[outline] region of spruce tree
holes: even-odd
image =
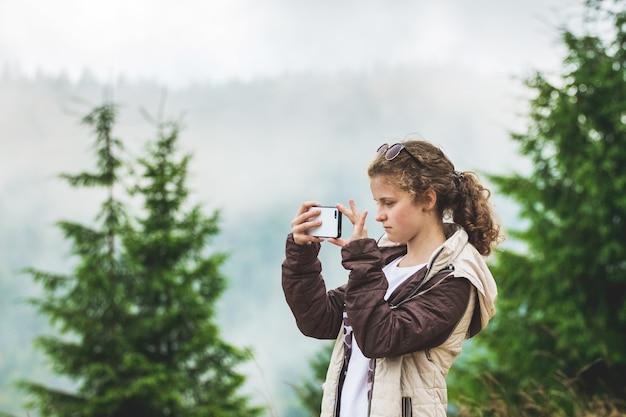
[[[158,139],[149,144],[145,156],[136,163],[141,177],[129,191],[121,183],[123,143],[112,135],[118,109],[114,104],[106,103],[90,112],[82,121],[95,132],[96,171],[61,175],[73,187],[98,187],[107,191],[94,227],[68,221],[59,221],[59,226],[72,244],[72,252],[77,262],[71,274],[56,274],[30,269],[34,279],[43,285],[43,297],[31,300],[40,313],[48,317],[55,326],[58,334],[39,337],[37,342],[49,359],[55,372],[74,381],[77,389],[67,392],[26,380],[21,385],[34,396],[30,406],[38,409],[41,415],[63,417],[254,416],[261,411],[248,405],[249,399],[237,393],[246,379],[234,370],[250,354],[223,341],[214,320],[215,304],[225,287],[225,280],[218,270],[226,257],[221,253],[209,253],[209,238],[218,233],[219,212],[205,216],[199,205],[189,207],[187,181],[188,155],[177,155],[178,127],[176,123],[158,124]],[[144,209],[131,214],[130,203],[123,204],[116,193],[139,201]]]
[[[110,414],[111,397],[109,393],[114,376],[119,374],[119,367],[124,365],[125,343],[126,336],[123,329],[126,270],[116,248],[125,215],[123,207],[115,194],[122,165],[121,155],[123,150],[122,142],[113,136],[112,132],[117,112],[117,107],[109,102],[95,108],[81,121],[94,130],[95,138],[96,170],[75,175],[65,174],[60,175],[73,187],[84,187],[104,189],[107,194],[97,217],[97,225],[90,226],[71,221],[59,221],[58,226],[72,245],[71,253],[77,262],[72,275],[50,273],[33,269],[29,270],[35,280],[43,285],[44,295],[40,298],[30,300],[41,314],[47,316],[60,335],[39,336],[37,344],[50,360],[54,372],[66,376],[78,384],[77,393],[69,392],[26,381],[22,385],[35,397],[30,406],[37,406],[42,416],[59,416],[72,417]]]
[[[561,73],[556,76],[537,73],[526,82],[535,94],[530,104],[530,122],[527,132],[513,135],[523,153],[534,165],[529,175],[518,174],[493,176],[498,192],[511,198],[519,204],[525,227],[511,232],[511,238],[523,244],[498,254],[493,269],[500,291],[496,318],[484,336],[478,339],[490,352],[479,379],[484,385],[459,378],[457,388],[483,406],[498,397],[513,410],[531,409],[527,415],[573,415],[582,409],[600,399],[626,411],[626,340],[626,193],[626,35],[626,10],[621,3],[593,1],[587,9],[587,32],[577,33],[566,28],[561,35],[568,52]],[[478,362],[467,367],[468,373],[476,374]],[[487,415],[511,415],[496,412]]]
[[[204,216],[201,205],[190,205],[188,188],[186,183],[191,155],[178,156],[179,123],[159,123],[158,140],[150,145],[146,157],[139,160],[143,178],[133,191],[144,201],[143,215],[136,218],[136,224],[131,225],[124,241],[127,257],[131,263],[133,286],[129,289],[133,299],[133,316],[129,325],[130,345],[134,347],[139,363],[145,364],[142,380],[142,403],[153,405],[155,410],[144,415],[249,417],[259,414],[260,410],[249,406],[248,399],[235,393],[246,380],[234,368],[249,357],[249,352],[237,348],[223,341],[214,320],[216,302],[225,288],[225,279],[218,270],[226,258],[225,253],[209,253],[207,245],[210,238],[218,233],[219,211],[210,216]]]

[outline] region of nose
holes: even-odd
[[[381,208],[379,208],[376,213],[375,220],[379,222],[381,222],[385,220],[386,216]]]

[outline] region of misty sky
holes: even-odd
[[[218,82],[231,79],[248,80],[255,77],[275,77],[287,72],[328,72],[408,65],[450,64],[485,73],[514,74],[530,69],[543,69],[560,64],[555,28],[573,15],[574,7],[580,2],[573,0],[530,0],[519,2],[495,0],[390,1],[358,0],[309,2],[284,0],[110,0],[106,2],[89,0],[0,0],[0,71],[12,70],[31,76],[39,72],[49,75],[64,73],[75,80],[86,68],[101,81],[111,82],[122,76],[131,79],[148,79],[176,88],[192,82]]]

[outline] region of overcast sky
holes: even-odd
[[[288,72],[328,72],[414,64],[443,64],[459,65],[485,73],[512,74],[531,68],[545,68],[559,64],[555,27],[568,19],[577,0],[539,0],[513,1],[491,0],[392,1],[356,0],[337,1],[255,0],[110,0],[106,2],[89,0],[0,0],[0,70],[10,68],[30,76],[40,72],[56,75],[63,72],[76,79],[86,68],[102,81],[110,82],[122,76],[132,79],[145,78],[172,86],[183,86],[193,81],[216,82],[232,79],[248,80],[255,77],[273,77]]]

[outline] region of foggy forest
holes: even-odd
[[[119,136],[128,141],[129,152],[138,152],[154,130],[145,114],[156,116],[159,112],[182,122],[181,143],[184,150],[193,153],[190,171],[192,199],[202,204],[208,212],[219,209],[222,214],[221,231],[213,245],[231,254],[223,269],[229,285],[219,304],[219,321],[225,338],[235,344],[252,348],[255,359],[246,365],[247,387],[258,403],[270,403],[282,415],[297,405],[291,386],[307,373],[307,358],[321,347],[320,342],[300,336],[280,289],[280,268],[290,221],[302,201],[317,200],[330,204],[345,203],[351,198],[373,211],[365,168],[379,144],[418,135],[441,145],[461,169],[487,173],[504,173],[525,167],[506,134],[520,123],[516,115],[523,107],[522,90],[512,91],[507,84],[460,72],[407,68],[328,76],[301,75],[243,83],[234,82],[223,85],[197,85],[171,92],[156,83],[119,80],[113,85],[99,83],[87,73],[76,83],[61,76],[31,78],[5,72],[1,80],[2,138],[1,190],[2,262],[3,313],[0,317],[3,338],[0,373],[0,403],[7,411],[18,412],[24,396],[11,385],[14,378],[31,378],[68,385],[54,376],[32,344],[32,337],[50,329],[22,300],[40,291],[21,270],[27,266],[65,273],[71,266],[67,244],[53,224],[64,218],[92,222],[100,195],[69,189],[57,176],[62,172],[75,172],[94,163],[89,132],[78,122],[90,108],[108,98],[120,105]],[[329,245],[322,248],[328,285],[339,285],[347,279],[337,249]],[[506,225],[516,221],[513,205],[501,198],[497,208]],[[383,233],[370,218],[371,235]],[[471,97],[472,107],[462,104]]]

